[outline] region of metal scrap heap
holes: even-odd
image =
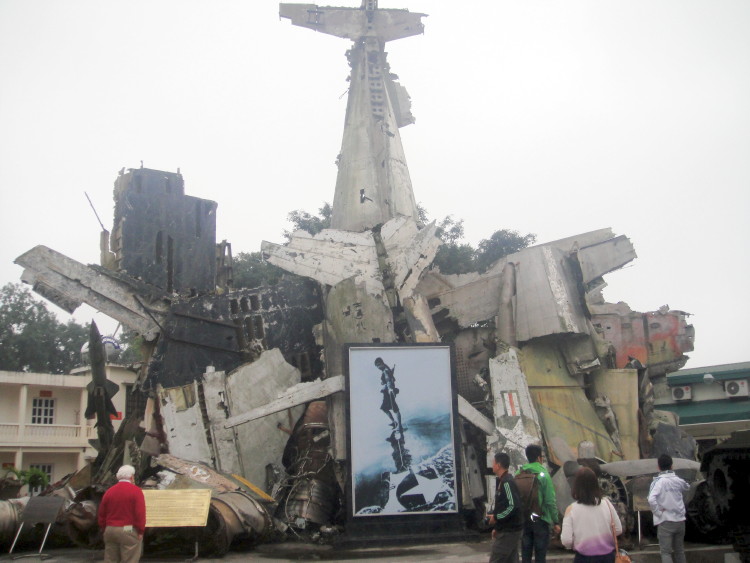
[[[135,392],[147,398],[145,409],[136,420],[126,421],[101,457],[86,491],[71,496],[70,520],[78,541],[91,542],[88,506],[125,458],[137,466],[142,485],[159,488],[196,486],[196,475],[219,475],[231,485],[206,478],[201,485],[215,489],[211,534],[218,553],[241,541],[256,542],[291,534],[322,540],[340,533],[346,501],[347,457],[343,344],[450,342],[456,348],[463,507],[480,527],[493,483],[486,478],[489,457],[499,448],[510,452],[514,466],[522,464],[524,446],[542,442],[558,477],[559,498],[565,499],[567,463],[594,458],[598,464],[655,457],[678,438],[681,447],[671,455],[691,459],[694,446],[664,414],[654,411],[652,382],[685,364],[695,336],[686,313],[666,307],[645,314],[603,301],[604,276],[637,258],[630,240],[606,228],[531,247],[502,258],[484,272],[448,276],[430,266],[440,244],[435,224],[421,225],[398,128],[413,123],[407,93],[392,74],[384,52],[386,42],[421,34],[423,14],[377,8],[377,1],[365,0],[359,9],[282,3],[279,14],[297,25],[353,41],[347,56],[351,68],[348,104],[333,205],[332,228],[315,235],[297,231],[286,244],[262,243],[264,259],[290,273],[275,287],[233,288],[231,245],[216,242],[216,202],[185,195],[181,174],[140,168],[121,171],[115,183],[115,214],[113,231],[101,233],[101,265],[86,266],[40,245],[15,260],[25,268],[22,279],[51,301],[71,312],[84,301],[143,336],[145,358]],[[629,493],[623,483],[604,474],[614,500],[626,512]],[[579,455],[582,442],[593,454]]]

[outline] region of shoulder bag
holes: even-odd
[[[615,531],[614,520],[614,513],[610,510],[611,521],[610,525],[614,541],[615,549],[615,563],[632,563],[631,559],[627,553],[619,550],[617,536]],[[612,507],[611,502],[608,506]]]

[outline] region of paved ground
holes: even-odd
[[[438,561],[447,563],[460,562],[482,563],[488,561],[489,538],[483,537],[480,541],[429,545],[361,548],[357,549],[338,549],[333,547],[291,543],[262,545],[252,551],[228,553],[224,558],[216,559],[199,557],[197,561],[207,563],[242,561],[335,561],[341,563],[366,560],[388,562]],[[735,561],[731,546],[712,546],[689,544],[687,548],[687,563],[724,563],[726,554],[731,554],[726,563]],[[48,557],[43,561],[56,562],[98,562],[103,560],[103,552],[69,548],[44,550]],[[633,563],[660,563],[657,546],[649,546],[643,549],[630,552]],[[548,555],[547,561],[551,563],[571,562],[573,557],[572,553],[553,549]],[[23,555],[22,561],[41,561],[35,551],[24,551],[10,555],[6,554],[0,556],[0,561],[10,561],[14,556]],[[143,562],[163,563],[189,560],[184,557],[157,557],[145,555]]]

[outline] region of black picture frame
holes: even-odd
[[[380,537],[411,539],[424,534],[434,535],[443,532],[454,537],[462,534],[460,451],[454,347],[450,344],[428,343],[424,344],[345,344],[345,358],[348,463],[347,512],[347,533],[356,537],[360,530],[373,541]]]

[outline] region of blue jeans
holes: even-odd
[[[686,563],[684,547],[685,521],[678,522],[664,521],[657,526],[657,536],[659,544],[662,563]]]
[[[548,523],[540,518],[533,522],[529,521],[524,522],[524,527],[522,539],[522,563],[531,563],[533,552],[535,563],[545,563],[546,559],[546,554],[550,539],[550,528]]]

